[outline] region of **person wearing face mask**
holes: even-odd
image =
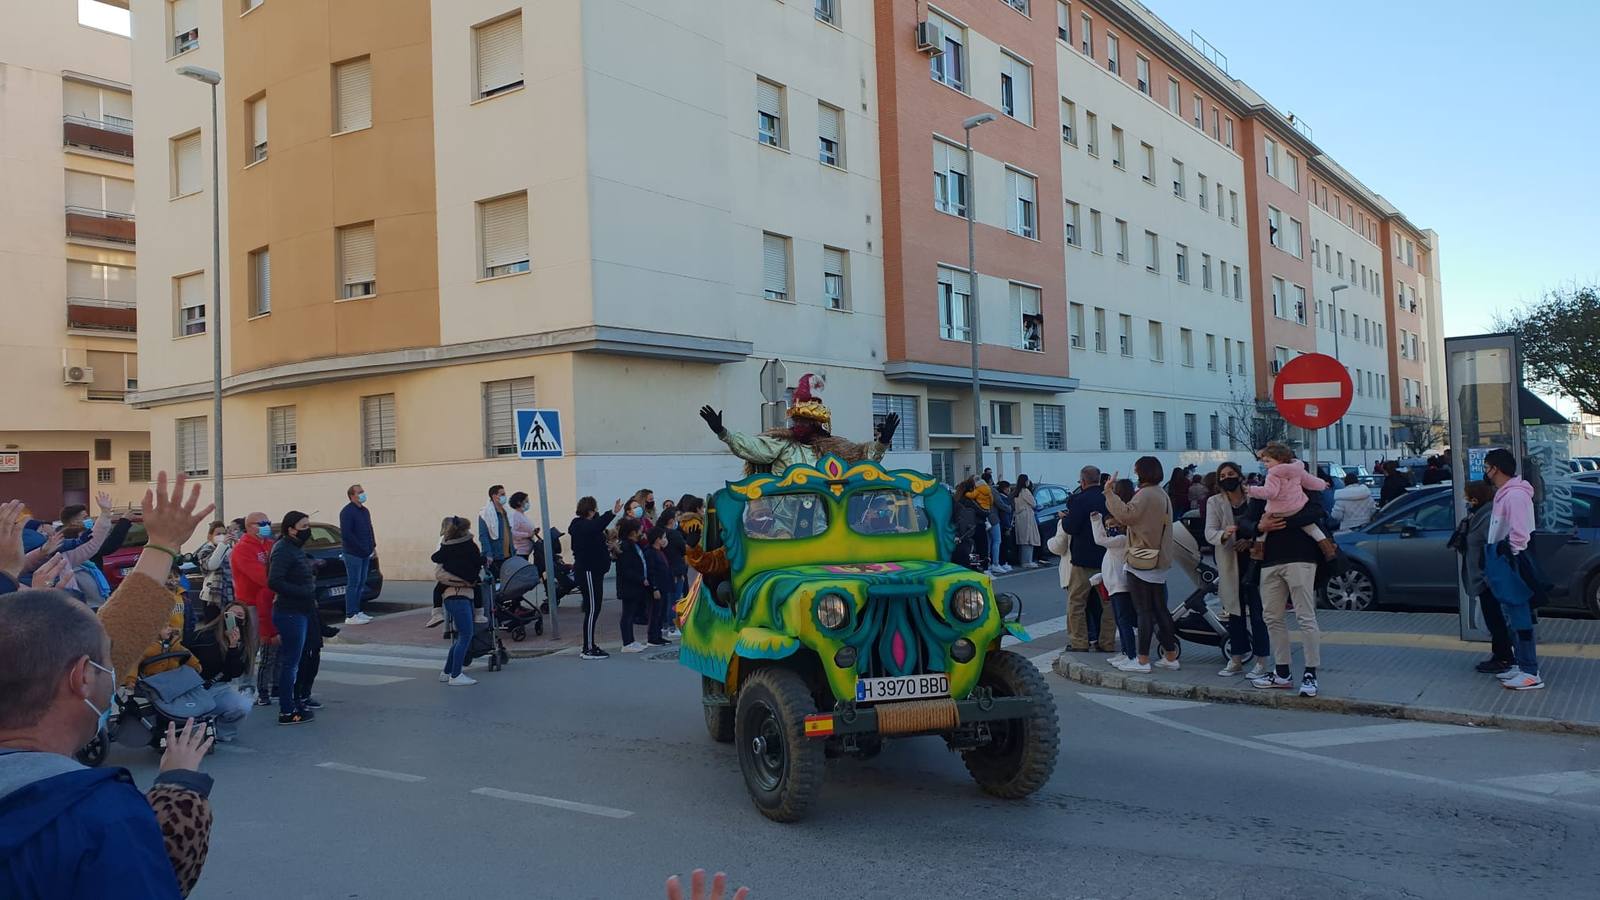
[[[514,555],[528,559],[532,553],[539,530],[528,517],[529,498],[527,493],[519,491],[511,494],[509,501],[508,519],[510,523]],[[543,559],[531,560],[542,568]]]
[[[507,494],[504,486],[496,484],[488,489],[488,501],[479,514],[477,528],[479,545],[483,552],[485,561],[497,579],[504,560],[515,554],[507,504]]]
[[[1465,493],[1468,515],[1460,521],[1448,545],[1461,555],[1461,580],[1469,596],[1477,597],[1485,626],[1491,634],[1491,656],[1476,665],[1476,670],[1484,674],[1499,675],[1510,670],[1515,663],[1511,638],[1504,612],[1484,578],[1484,555],[1496,488],[1485,479],[1466,482]]]
[[[341,542],[341,557],[347,575],[345,599],[346,616],[345,624],[352,626],[369,624],[373,619],[363,611],[364,596],[372,560],[376,552],[376,542],[370,511],[366,508],[367,494],[361,484],[352,484],[347,489],[348,502],[340,512]]]
[[[579,658],[586,660],[607,659],[610,654],[598,647],[595,634],[603,596],[604,579],[612,564],[606,533],[612,521],[624,508],[622,500],[617,498],[610,510],[600,514],[595,497],[585,496],[579,500],[567,531],[574,560],[574,572],[583,598],[584,620],[584,645]]]
[[[1483,479],[1495,488],[1482,558],[1484,581],[1500,608],[1506,623],[1513,656],[1512,667],[1496,675],[1506,689],[1526,691],[1543,689],[1546,683],[1539,674],[1533,612],[1535,590],[1526,571],[1532,532],[1535,528],[1534,487],[1518,474],[1518,463],[1511,451],[1496,447],[1486,454],[1483,463]]]
[[[1267,674],[1266,661],[1272,652],[1259,591],[1259,574],[1248,554],[1250,542],[1237,540],[1237,519],[1245,513],[1249,503],[1241,470],[1236,463],[1224,462],[1218,468],[1215,475],[1218,492],[1206,499],[1204,535],[1207,542],[1213,545],[1218,573],[1217,591],[1227,617],[1229,662],[1217,674],[1221,677],[1233,677],[1245,673],[1246,656],[1254,656],[1254,666],[1246,675],[1253,680]]]
[[[281,538],[272,547],[268,562],[266,583],[275,596],[271,618],[279,637],[279,649],[277,689],[280,713],[278,720],[280,725],[299,724],[313,720],[315,714],[296,697],[295,689],[303,654],[314,628],[321,629],[317,614],[315,577],[311,563],[303,548],[310,532],[310,519],[305,513],[295,510],[286,513],[280,525]]]
[[[234,546],[230,558],[235,598],[247,608],[259,641],[258,656],[256,666],[256,706],[270,705],[277,688],[279,661],[279,635],[273,624],[273,593],[267,583],[268,563],[274,542],[272,523],[265,513],[251,512],[244,519],[244,533]]]

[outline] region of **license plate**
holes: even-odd
[[[857,702],[896,701],[932,697],[948,697],[950,692],[948,675],[937,674],[859,679],[856,688]]]
[[[346,586],[333,586],[328,589],[327,593],[329,597],[343,596],[346,592]]]

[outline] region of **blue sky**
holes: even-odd
[[[1419,225],[1440,233],[1446,335],[1488,332],[1495,311],[1536,297],[1553,288],[1600,282],[1600,255],[1594,248],[1600,221],[1600,125],[1592,95],[1600,5],[1589,0],[1544,0],[1512,6],[1478,0],[1345,0],[1339,3],[1293,3],[1258,0],[1143,0],[1147,6],[1186,38],[1193,29],[1228,56],[1230,73],[1312,127],[1317,145]]]

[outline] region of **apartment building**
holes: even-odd
[[[7,391],[0,399],[0,497],[24,499],[35,514],[50,519],[65,504],[88,503],[97,491],[108,491],[119,504],[133,502],[148,480],[151,466],[147,413],[124,404],[124,398],[139,387],[135,301],[137,221],[134,182],[134,118],[127,36],[80,24],[76,4],[0,1],[0,82],[0,197],[5,198],[0,228],[0,342],[4,352]]]

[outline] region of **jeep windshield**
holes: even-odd
[[[775,541],[805,539],[819,536],[827,531],[829,524],[827,503],[820,496],[812,494],[782,494],[757,498],[746,504],[743,517],[745,535],[750,539]]]
[[[848,499],[846,515],[850,529],[861,535],[913,534],[928,531],[929,521],[922,496],[895,489],[866,490],[853,494]]]

